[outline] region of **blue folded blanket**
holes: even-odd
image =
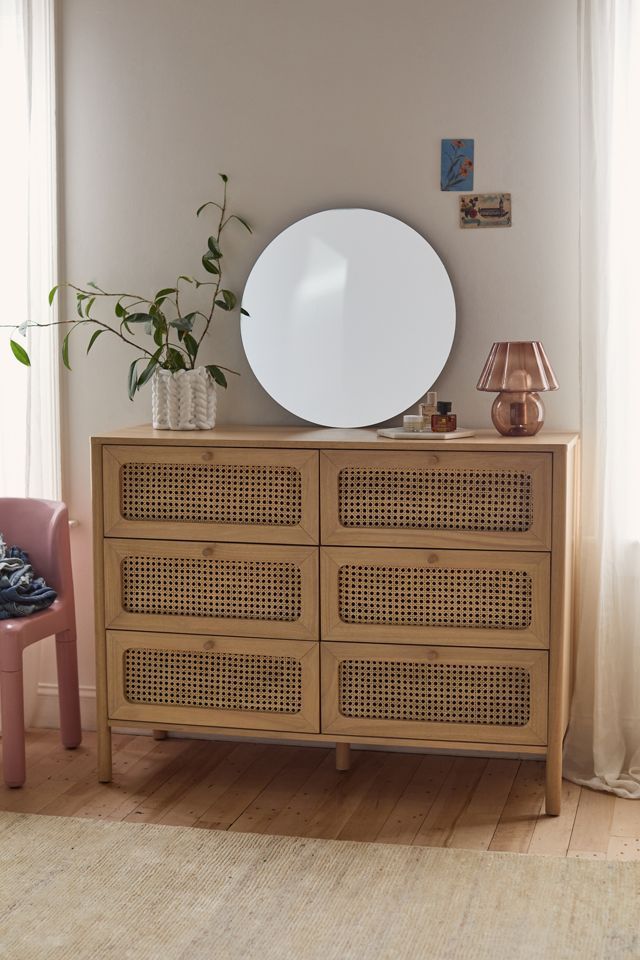
[[[26,616],[49,607],[57,597],[56,591],[47,585],[41,577],[35,577],[27,554],[14,545],[8,549],[0,532],[0,620]]]

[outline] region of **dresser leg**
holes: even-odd
[[[562,747],[561,744],[559,750],[550,748],[547,756],[546,769],[545,811],[548,816],[558,816],[561,811],[562,777]]]
[[[111,730],[106,720],[99,719],[97,724],[98,768],[98,782],[107,783],[112,781],[112,747]]]
[[[350,744],[348,743],[341,742],[336,744],[336,771],[346,771],[350,769]]]
[[[154,740],[163,740],[167,738],[167,731],[159,729],[153,729],[152,733]]]

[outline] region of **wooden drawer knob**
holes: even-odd
[[[203,645],[203,649],[207,651],[211,650],[215,648],[215,641],[212,639],[208,639],[210,640],[205,641]]]
[[[440,560],[439,559],[438,555],[434,553],[430,553],[427,558],[429,563],[436,563]]]
[[[214,552],[215,552],[213,547],[208,546],[203,549],[202,553],[203,557],[208,558],[210,558],[214,556]]]
[[[214,459],[214,455],[212,451],[204,451],[201,456],[202,461],[210,461]]]

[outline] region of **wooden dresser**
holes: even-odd
[[[546,811],[556,815],[560,811],[562,741],[567,725],[571,680],[572,593],[578,441],[574,435],[543,433],[532,439],[512,440],[484,430],[472,438],[447,442],[382,440],[371,430],[234,428],[188,433],[137,427],[92,438],[100,780],[111,780],[111,729],[117,726],[333,742],[340,769],[348,766],[350,742],[539,756],[547,759]]]

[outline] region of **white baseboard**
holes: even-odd
[[[37,698],[32,726],[39,728],[59,728],[58,687],[56,683],[49,683],[39,682],[37,690]],[[79,688],[80,698],[81,722],[82,730],[96,730],[96,694],[95,687],[86,685]]]

